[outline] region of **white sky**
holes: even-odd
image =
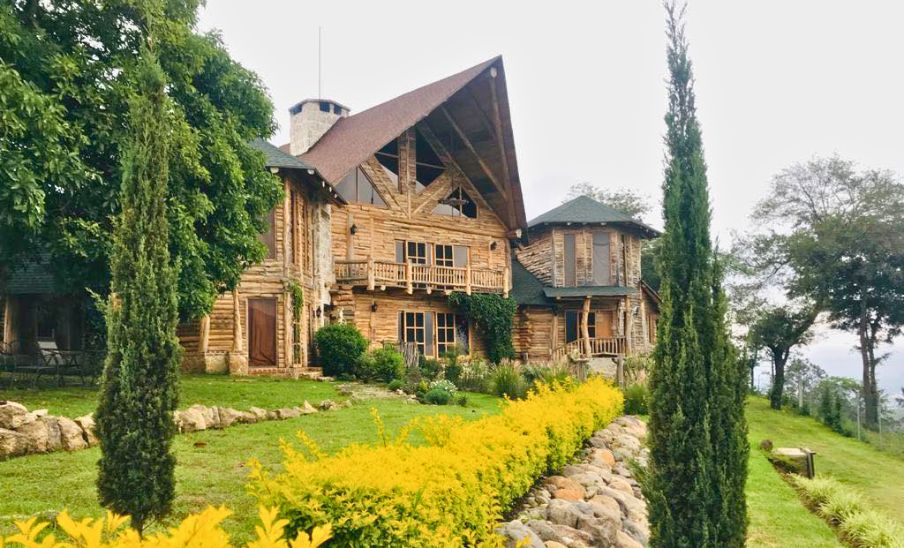
[[[663,117],[666,107],[664,13],[658,0],[528,2],[456,0],[452,3],[417,1],[337,1],[313,3],[284,0],[208,0],[201,18],[201,29],[219,29],[233,57],[258,74],[271,93],[281,127],[272,140],[277,145],[288,142],[287,109],[298,100],[317,96],[317,28],[323,26],[323,95],[359,111],[502,53],[504,59],[520,174],[529,219],[560,203],[571,184],[586,181],[604,187],[626,186],[658,198],[661,181]],[[862,165],[904,173],[904,77],[902,71],[904,1],[849,2],[818,0],[761,0],[752,4],[721,0],[691,0],[688,12],[688,31],[712,194],[714,230],[727,245],[730,231],[750,227],[749,211],[767,190],[770,176],[794,162],[835,152]],[[860,364],[852,336],[828,331],[806,354],[832,374],[858,377]],[[904,384],[904,343],[899,342],[890,361],[879,369],[880,386],[897,393]]]

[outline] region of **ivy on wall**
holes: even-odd
[[[512,299],[496,294],[478,294],[452,293],[449,298],[450,305],[468,318],[475,325],[485,344],[488,358],[492,363],[498,363],[504,359],[511,359],[515,357],[512,335],[514,318],[517,308],[516,302]]]

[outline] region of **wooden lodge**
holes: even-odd
[[[581,196],[549,211],[530,221],[526,243],[516,246],[513,267],[514,297],[519,305],[515,341],[522,361],[561,362],[569,356],[583,358],[618,358],[631,354],[649,352],[654,344],[659,300],[657,295],[641,281],[641,240],[659,235],[655,230],[623,213],[608,207],[588,197]]]

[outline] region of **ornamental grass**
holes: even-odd
[[[442,416],[409,425],[395,440],[388,437],[378,421],[381,442],[374,446],[353,445],[328,458],[302,433],[303,450],[284,444],[285,457],[282,472],[270,473],[254,462],[251,489],[263,505],[278,508],[280,516],[288,520],[287,531],[290,536],[330,523],[335,544],[345,546],[448,546],[500,544],[501,538],[493,532],[503,515],[543,475],[563,468],[595,431],[609,423],[622,411],[622,393],[602,379],[592,379],[580,385],[540,385],[523,400],[506,402],[501,414],[470,422]],[[424,446],[413,446],[405,440],[411,428],[418,428],[429,442]]]

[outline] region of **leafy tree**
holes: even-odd
[[[822,379],[826,377],[825,371],[817,365],[806,359],[800,356],[793,356],[788,363],[786,369],[787,376],[786,385],[796,388],[797,396],[797,400],[795,404],[799,412],[805,415],[809,415],[811,411],[811,405],[813,398],[813,393]]]
[[[582,182],[571,186],[566,196],[566,201],[582,196],[586,196],[626,214],[636,219],[641,219],[653,212],[649,198],[629,188],[608,189],[596,186],[588,182]]]
[[[773,380],[769,396],[772,409],[781,409],[784,385],[785,367],[793,349],[798,346],[807,344],[812,338],[811,328],[818,314],[818,308],[808,308],[801,310],[794,310],[790,305],[760,308],[756,314],[756,318],[750,326],[750,342],[753,346],[765,349],[772,363],[773,371]]]
[[[891,173],[873,170],[858,172],[853,163],[832,157],[794,165],[778,174],[773,181],[769,197],[759,203],[753,215],[768,224],[769,228],[754,238],[753,246],[763,267],[772,270],[776,278],[782,279],[791,297],[804,297],[823,303],[832,327],[857,333],[862,364],[862,384],[866,425],[875,426],[878,420],[879,401],[875,370],[885,357],[876,351],[879,345],[890,342],[899,335],[904,324],[904,185]]]
[[[149,519],[159,519],[170,512],[175,486],[175,459],[170,450],[175,430],[172,415],[177,405],[177,387],[180,347],[176,333],[178,318],[176,287],[177,274],[170,257],[167,213],[168,168],[172,107],[164,91],[165,79],[152,51],[143,47],[135,75],[135,94],[130,102],[129,139],[124,145],[121,202],[122,210],[115,225],[113,242],[111,295],[108,305],[108,350],[102,382],[101,398],[96,414],[101,453],[97,484],[101,504],[117,513],[131,516],[132,526],[141,532]]]
[[[130,71],[148,34],[140,16],[142,4],[126,0],[99,2],[84,0],[24,0],[0,3],[0,105],[5,115],[0,124],[0,249],[0,266],[21,249],[11,247],[28,239],[29,248],[39,247],[52,253],[58,284],[63,291],[82,292],[86,287],[103,294],[109,289],[113,222],[121,208],[119,192],[125,143],[129,142],[127,124],[130,97],[137,91]],[[209,311],[218,292],[234,287],[246,265],[264,258],[265,249],[256,236],[265,229],[266,214],[280,198],[280,183],[263,168],[263,156],[247,145],[253,137],[268,137],[274,129],[272,105],[256,75],[232,61],[216,33],[200,34],[195,29],[200,0],[163,1],[163,21],[154,48],[166,78],[172,125],[168,152],[170,247],[173,260],[179,263],[178,294],[182,317],[200,316]]]
[[[744,495],[748,449],[743,403],[746,392],[746,368],[734,355],[725,318],[727,303],[721,285],[722,269],[713,252],[710,236],[710,207],[701,133],[696,114],[692,72],[681,12],[672,4],[667,5],[668,64],[670,72],[666,143],[668,147],[663,199],[665,226],[661,249],[662,303],[657,345],[650,380],[650,466],[642,484],[649,503],[653,546],[742,546],[746,537],[746,505]]]

